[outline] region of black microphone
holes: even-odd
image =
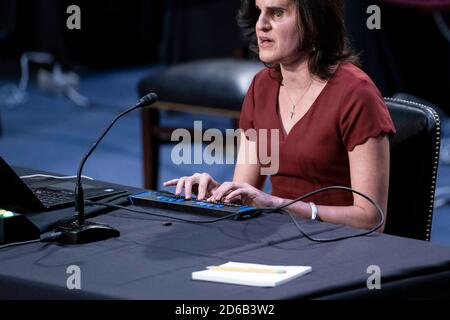
[[[85,221],[85,214],[84,193],[81,178],[84,165],[97,146],[109,131],[117,120],[132,111],[139,108],[146,107],[157,101],[158,97],[155,93],[151,92],[140,99],[136,105],[124,111],[113,119],[110,124],[89,150],[80,163],[77,174],[75,192],[75,208],[77,219],[76,221],[57,227],[57,231],[62,231],[61,242],[69,244],[75,244],[92,242],[120,236],[120,232],[112,227],[102,224]]]

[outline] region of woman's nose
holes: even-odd
[[[264,14],[261,13],[259,16],[259,17],[256,24],[256,29],[259,30],[268,30],[270,28],[270,24],[267,18]]]

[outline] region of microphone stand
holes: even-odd
[[[92,146],[82,160],[79,166],[76,179],[75,196],[75,210],[77,219],[71,223],[65,224],[56,228],[56,231],[61,232],[61,242],[68,244],[76,244],[93,242],[107,239],[113,237],[121,236],[119,230],[113,228],[107,225],[86,221],[85,220],[85,215],[84,192],[81,178],[84,165],[87,160],[118,119],[131,112],[136,109],[148,106],[154,103],[158,98],[155,93],[150,93],[140,99],[139,103],[123,112],[114,118],[108,127]]]

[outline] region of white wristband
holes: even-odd
[[[311,208],[311,218],[312,220],[316,220],[317,218],[318,210],[316,205],[312,202],[309,203],[309,204]]]

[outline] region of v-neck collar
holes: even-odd
[[[306,117],[310,116],[310,115],[320,99],[328,89],[330,83],[334,78],[338,71],[341,65],[339,65],[332,77],[329,79],[307,111],[292,127],[288,134],[287,132],[281,118],[279,106],[279,96],[281,84],[278,80],[277,82],[275,98],[275,112],[278,120],[278,124],[281,134],[282,141],[286,141],[295,129],[303,122]]]

